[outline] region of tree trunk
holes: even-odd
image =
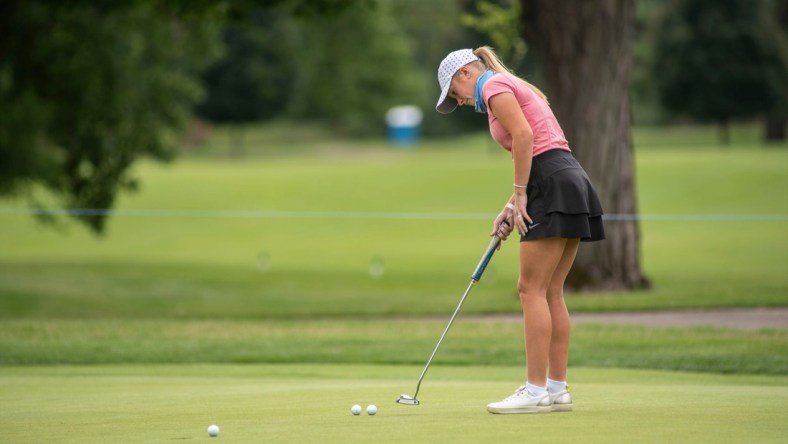
[[[766,142],[782,142],[786,140],[788,125],[788,91],[784,91],[782,103],[775,109],[770,110],[764,119],[764,138]],[[788,28],[788,0],[778,0],[775,5],[775,15],[778,26],[784,30]]]
[[[545,78],[545,89],[554,112],[565,133],[575,156],[587,171],[599,194],[606,214],[628,215],[637,213],[634,171],[634,155],[630,130],[631,120],[629,93],[632,62],[632,44],[634,20],[634,2],[630,0],[575,1],[571,0],[521,0],[523,37],[535,54]],[[607,240],[582,245],[567,283],[570,288],[581,290],[619,290],[648,288],[649,284],[640,267],[639,222],[629,217],[607,218],[605,224]]]

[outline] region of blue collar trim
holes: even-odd
[[[475,111],[479,113],[487,113],[487,108],[485,104],[484,100],[482,96],[482,90],[484,85],[487,81],[491,77],[496,73],[491,70],[486,70],[477,80],[475,94]]]

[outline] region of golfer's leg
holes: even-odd
[[[520,275],[518,288],[524,315],[525,333],[525,343],[527,363],[527,380],[532,384],[544,387],[546,382],[552,331],[552,326],[550,310],[547,301],[547,293],[549,285],[563,254],[566,239],[556,238],[551,238],[533,241],[521,242],[520,257]]]
[[[566,278],[571,268],[577,253],[580,239],[573,239],[567,241],[560,261],[554,273],[548,288],[547,298],[552,324],[552,330],[549,357],[549,378],[558,381],[566,381],[566,374],[571,326],[569,314],[565,302],[563,292]]]

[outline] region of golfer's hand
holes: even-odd
[[[505,241],[513,230],[514,229],[513,216],[513,211],[510,209],[505,207],[496,218],[493,224],[493,229],[489,236],[493,236],[497,234],[501,242]],[[500,250],[501,246],[499,242],[497,249]]]
[[[527,225],[534,223],[526,211],[527,196],[524,194],[515,195],[514,203],[513,216],[514,225],[517,229],[518,233],[523,237],[528,231]]]

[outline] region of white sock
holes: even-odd
[[[554,393],[558,393],[566,390],[567,385],[566,381],[556,381],[549,378],[547,380],[547,388],[548,392]]]
[[[547,387],[543,387],[537,386],[528,382],[526,384],[526,390],[533,396],[543,396],[548,393],[547,392]]]

